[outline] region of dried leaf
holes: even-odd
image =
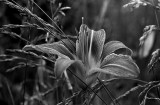
[[[155,40],[156,34],[157,29],[159,32],[160,29],[154,25],[148,25],[150,26],[146,26],[144,29],[144,32],[142,37],[138,40],[140,40],[140,46],[141,46],[139,50],[139,57],[142,58],[147,57],[149,55],[150,51],[153,46]]]

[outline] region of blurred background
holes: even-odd
[[[151,59],[151,55],[153,51],[160,47],[160,41],[157,41],[160,37],[158,33],[156,33],[156,36],[153,41],[154,43],[150,50],[148,55],[144,57],[139,52],[141,48],[139,45],[139,40],[143,33],[143,29],[148,25],[158,25],[155,14],[155,10],[149,6],[141,6],[133,10],[130,8],[123,8],[123,5],[127,4],[131,0],[34,0],[51,18],[53,13],[57,9],[60,3],[62,4],[62,7],[68,6],[72,8],[64,11],[65,15],[59,14],[55,14],[55,18],[56,22],[67,35],[71,35],[76,36],[80,26],[82,23],[82,17],[84,17],[84,23],[88,25],[92,29],[96,30],[103,29],[106,31],[106,37],[107,37],[106,41],[115,40],[121,41],[127,46],[132,49],[134,53],[133,58],[138,65],[141,71],[141,75],[137,78],[146,81],[158,80],[160,79],[158,70],[153,73],[148,73],[147,65]],[[24,20],[25,20],[23,16],[18,13],[20,12],[15,9],[11,8],[4,3],[0,2],[0,28],[4,25],[11,24],[23,24]],[[9,36],[5,34],[0,34],[0,54],[4,54],[7,49],[17,49],[22,48],[25,44],[18,39]],[[132,87],[137,85],[137,83],[133,81],[125,81],[121,80],[121,81],[113,83],[108,87],[113,95],[117,97],[122,94],[128,90]],[[130,95],[124,98],[120,102],[124,105],[139,105],[138,98],[138,92],[135,92]],[[51,24],[53,23],[50,20],[37,6],[33,5],[33,9],[32,12]],[[28,6],[27,0],[14,0],[19,4],[23,6]],[[35,37],[41,34],[45,34],[45,33],[32,30],[31,37]],[[106,93],[100,95],[109,103],[112,101]],[[14,29],[13,32],[20,34],[22,30],[18,29]],[[95,105],[101,104],[103,102],[97,101]],[[157,13],[158,20],[160,16],[159,10]],[[158,1],[154,0],[155,5],[158,5]],[[22,37],[27,38],[25,32]],[[0,100],[3,100],[4,96],[3,98],[0,94]],[[7,105],[7,102],[3,101],[6,103],[1,105]],[[152,3],[152,0],[147,0]],[[34,22],[34,20],[31,21]],[[14,96],[17,97],[19,96]]]

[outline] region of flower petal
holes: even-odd
[[[75,60],[72,60],[64,58],[58,58],[55,63],[55,67],[54,68],[55,74],[57,78],[60,78],[65,70],[75,62]]]
[[[93,58],[94,58],[94,59],[96,62],[97,63],[100,59],[102,53],[105,40],[105,35],[106,35],[104,30],[103,29],[98,31],[93,31],[93,29],[90,37],[90,44],[89,53],[88,57],[89,55],[89,60]]]
[[[44,53],[51,54],[55,54],[61,57],[66,58],[74,59],[74,57],[72,53],[63,45],[58,43],[50,43],[52,44],[48,44],[34,45],[27,45],[22,49],[25,50],[36,50]]]
[[[90,70],[89,74],[92,74],[96,72],[101,72],[109,74],[120,77],[137,77],[140,72],[138,67],[134,62],[131,57],[127,55],[123,55],[119,54],[119,55],[113,53],[105,57],[102,63],[101,62],[101,67],[99,68],[94,68],[91,70]]]
[[[55,68],[54,70],[57,78],[60,78],[65,70],[66,70],[70,67],[73,69],[70,69],[73,74],[73,77],[75,77],[76,82],[80,88],[85,88],[87,87],[86,84],[89,86],[94,82],[95,82],[97,75],[96,73],[91,75],[88,75],[87,77],[86,73],[86,69],[83,63],[79,60],[71,60],[63,58],[58,58],[55,63]]]
[[[86,64],[88,63],[88,48],[89,50],[88,43],[89,45],[88,39],[89,35],[91,32],[91,31],[88,27],[87,25],[83,24],[82,24],[80,28],[79,35],[79,37],[77,38],[79,38],[76,42],[76,54],[80,60],[82,60],[83,63]]]
[[[68,68],[71,66],[73,68],[71,69],[72,73],[73,73],[80,78],[85,78],[85,68],[83,64],[80,60],[72,60],[64,58],[58,58],[55,63],[55,68],[54,69],[55,73],[58,78],[61,77],[62,73]]]
[[[101,55],[102,60],[108,55],[114,52],[120,54],[120,53],[126,55],[132,55],[132,53],[133,53],[131,49],[125,46],[122,42],[118,41],[111,41],[107,43],[104,45],[102,56]]]
[[[79,60],[73,60],[62,58],[58,58],[55,63],[55,66],[54,70],[57,78],[60,78],[65,70],[66,70],[70,67],[73,69],[70,69],[73,74],[73,77],[75,77],[75,79],[79,87],[80,86],[82,88],[86,87],[84,83],[83,82],[87,83],[86,82],[86,76],[85,71],[86,71],[84,66],[82,62]]]
[[[94,83],[97,78],[97,73],[91,74],[93,75],[88,75],[86,74],[88,70],[86,69],[89,69],[85,67],[85,66],[81,61],[77,60],[77,62],[76,60],[74,64],[72,64],[72,68],[73,67],[75,68],[71,69],[74,74],[76,75],[75,78],[76,81],[79,87],[83,89],[87,88],[86,84],[87,85],[90,86]]]
[[[88,28],[87,25],[83,24],[82,24],[80,28],[79,39],[76,44],[76,48],[77,56],[82,60],[84,64],[88,64],[89,63],[91,65],[93,65],[99,61],[102,53],[103,47],[105,40],[105,31],[103,30],[95,31]]]

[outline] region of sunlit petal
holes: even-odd
[[[76,61],[74,60],[72,60],[64,58],[58,58],[55,63],[54,71],[57,78],[60,78],[65,70]]]
[[[103,62],[102,63],[100,68],[94,68],[91,70],[90,70],[89,74],[92,74],[96,72],[100,72],[104,73],[109,74],[120,77],[137,77],[139,73],[140,72],[138,67],[134,62],[130,56],[126,55],[120,55],[122,54],[118,55],[113,53],[114,54],[111,54],[105,57]]]
[[[91,31],[90,40],[89,53],[88,57],[90,58],[88,58],[91,65],[95,65],[94,64],[94,61],[96,65],[99,61],[102,53],[102,52],[105,40],[105,35],[106,35],[104,30],[94,31],[93,30]],[[92,63],[93,61],[93,64]]]
[[[101,58],[102,60],[108,55],[114,52],[115,53],[127,55],[132,55],[132,50],[123,44],[122,42],[118,41],[111,41],[109,42],[104,45],[103,52]]]
[[[96,65],[97,62],[99,62],[102,52],[104,43],[105,41],[105,35],[106,35],[104,30],[95,31],[88,28],[87,25],[83,24],[82,24],[80,28],[79,39],[76,43],[76,49],[77,55],[82,61],[85,65],[90,65],[88,66]]]
[[[89,40],[89,35],[91,34],[91,30],[89,29],[87,25],[83,24],[82,24],[80,28],[78,40],[76,42],[76,53],[79,59],[82,60],[83,63],[86,64],[88,63],[88,54],[89,46],[88,48]]]

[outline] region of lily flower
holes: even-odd
[[[131,57],[132,51],[132,50],[125,46],[122,42],[118,41],[111,41],[105,44],[106,34],[104,30],[102,29],[98,31],[96,31],[89,29],[87,25],[83,24],[82,24],[80,28],[79,34],[78,38],[75,44],[73,41],[66,39],[62,39],[61,41],[48,44],[34,45],[28,45],[24,47],[24,50],[36,50],[44,53],[58,55],[58,59],[56,60],[54,70],[57,78],[63,77],[62,76],[62,75],[69,67],[73,73],[85,83],[89,86],[91,86],[96,80],[99,74],[99,73],[103,73],[111,75],[118,77],[129,78],[136,78],[140,72],[138,67]],[[80,87],[84,87],[83,83],[77,79],[77,82]]]

